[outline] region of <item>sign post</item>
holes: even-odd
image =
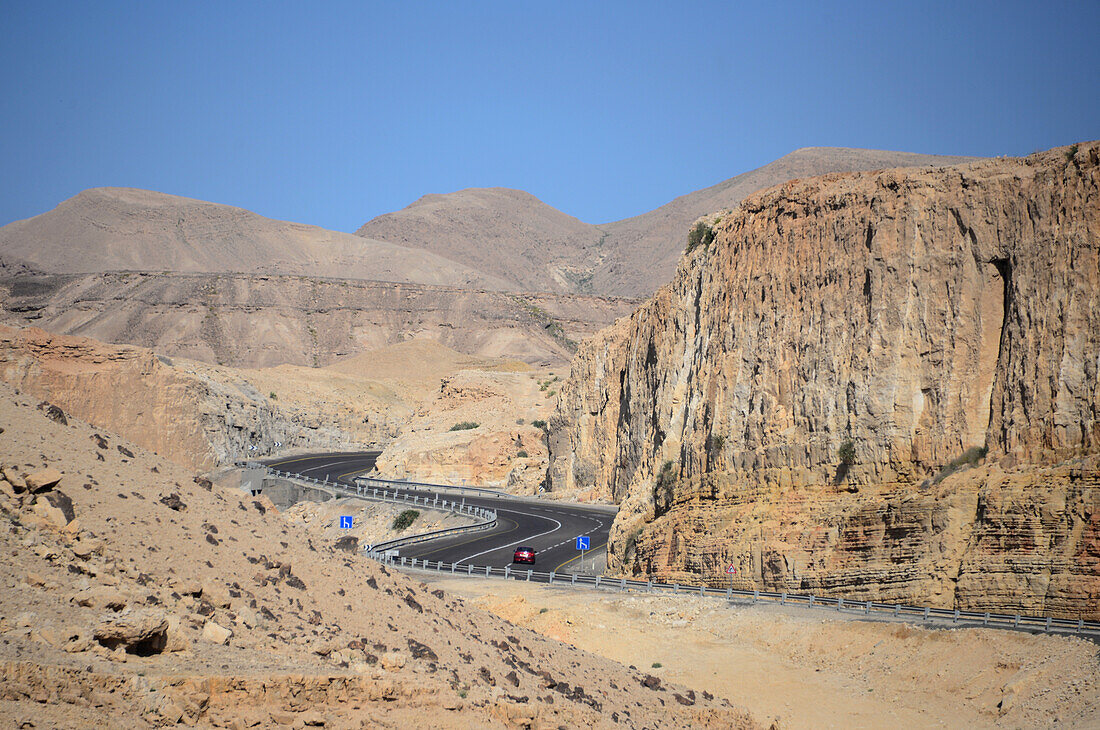
[[[576,539],[576,549],[581,551],[581,567],[583,572],[586,551],[590,548],[590,536],[578,536]]]
[[[341,515],[340,518],[340,529],[351,529],[353,526],[353,516],[347,515]]]
[[[738,571],[732,562],[727,567],[725,572],[730,576],[730,587],[732,591],[734,581],[734,577]]]

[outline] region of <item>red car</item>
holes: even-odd
[[[513,563],[520,563],[535,564],[535,552],[534,548],[528,547],[517,547],[514,553]]]

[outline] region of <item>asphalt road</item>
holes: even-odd
[[[499,524],[491,531],[445,537],[401,548],[401,555],[405,557],[497,567],[511,566],[514,549],[520,545],[536,549],[536,564],[516,566],[522,569],[530,567],[540,571],[571,572],[579,567],[581,555],[575,548],[576,536],[589,536],[592,549],[586,553],[589,560],[604,550],[614,515],[613,508],[546,500],[478,495],[466,498],[465,503],[496,510]],[[280,470],[354,486],[353,477],[371,471],[380,452],[349,452],[305,455],[264,461],[267,465]],[[446,500],[456,499],[454,493],[447,493]],[[415,494],[425,494],[421,488]]]

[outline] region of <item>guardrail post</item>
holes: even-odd
[[[555,576],[555,574],[552,570],[549,574],[549,578],[548,583],[552,584]]]
[[[504,569],[504,576],[506,580],[509,576],[510,570],[510,566],[506,565]]]
[[[575,585],[576,583],[576,572],[572,573],[571,585]]]
[[[600,582],[601,576],[597,575],[595,578],[595,586],[597,589],[600,585]]]
[[[785,591],[781,593],[781,605],[785,605],[786,600],[787,596],[787,594]]]
[[[960,616],[960,610],[955,608],[953,618],[953,623],[957,623]]]
[[[838,612],[842,610],[844,606],[844,601],[843,597],[838,597],[837,602],[837,610]]]
[[[924,607],[923,619],[925,622],[929,621],[930,617],[930,607]]]
[[[1076,633],[1080,633],[1083,629],[1084,625],[1084,621],[1083,619],[1079,619],[1075,632]]]
[[[815,598],[813,594],[809,594],[809,605],[810,607],[814,607],[815,603]]]
[[[471,575],[472,575],[473,567],[473,565],[471,564],[469,565],[468,566],[468,574]]]
[[[533,571],[529,569],[527,572],[527,576],[526,580],[529,582],[531,580],[532,574]]]
[[[983,621],[983,625],[988,625],[990,618],[990,612],[986,611],[988,612],[985,612]]]
[[[727,595],[727,601],[733,600],[732,599],[732,594],[733,590],[732,586],[727,589],[726,597]]]
[[[404,566],[406,565],[406,557],[402,556],[401,559],[401,565]]]
[[[759,591],[758,589],[754,589],[753,594],[753,604],[755,605],[759,597]]]
[[[490,578],[490,574],[491,566],[486,565],[488,566],[485,566],[485,576]]]
[[[896,617],[900,615],[900,604],[896,604],[894,607],[894,616]]]
[[[453,574],[455,573],[456,565],[455,563],[451,563],[451,573]]]
[[[620,587],[620,591],[624,593],[626,586],[626,579],[624,576],[621,580]]]
[[[653,591],[653,582],[650,578],[647,582],[646,589],[648,593],[652,593]]]
[[[865,614],[869,614],[871,607],[871,601],[866,601],[865,604]]]
[[[678,583],[675,583],[673,587],[674,587],[674,594],[678,593],[678,589],[679,587]]]
[[[1046,619],[1045,628],[1045,632],[1050,632],[1051,630],[1052,622],[1052,618],[1048,616]]]

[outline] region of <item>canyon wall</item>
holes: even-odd
[[[586,343],[577,354],[550,427],[552,490],[587,490],[622,503],[608,546],[610,569],[725,585],[730,564],[740,585],[960,606],[1100,618],[1100,205],[1100,144],[1093,142],[1018,159],[989,160],[951,167],[832,175],[787,183],[750,197],[719,219],[715,241],[684,256],[674,280],[638,311]],[[847,441],[855,453],[846,460],[837,456]]]
[[[226,371],[184,361],[173,361],[141,348],[107,345],[85,338],[57,336],[32,328],[21,330],[0,326],[0,380],[53,405],[89,424],[117,434],[176,463],[200,471],[222,464],[269,455],[286,449],[347,450],[390,435],[383,418],[374,419],[381,432],[371,433],[371,424],[361,424],[360,430],[352,433],[330,423],[303,421],[297,413],[284,411],[244,379]]]

